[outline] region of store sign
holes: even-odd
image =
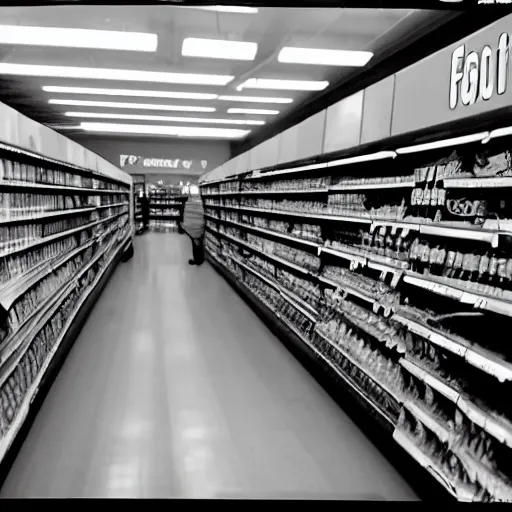
[[[450,109],[454,110],[460,103],[465,106],[469,106],[480,100],[488,101],[494,95],[502,95],[506,92],[509,69],[509,59],[511,38],[509,34],[504,32],[499,37],[495,48],[487,45],[482,48],[480,52],[474,51],[466,54],[466,48],[463,43],[452,52],[451,63],[449,101]]]
[[[188,170],[194,167],[194,160],[149,158],[133,155],[120,155],[120,168],[133,167],[140,167],[152,169],[171,169]],[[208,164],[207,160],[201,160],[200,163],[201,168],[205,170]]]

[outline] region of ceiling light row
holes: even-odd
[[[70,28],[27,26],[13,25],[0,25],[0,44],[63,47],[152,52],[156,52],[158,45],[158,38],[156,34],[148,33]],[[278,61],[284,63],[337,66],[353,66],[358,67],[365,66],[373,56],[372,52],[288,47],[283,47],[278,56]],[[182,55],[188,57],[197,57],[236,60],[254,60],[258,49],[258,43],[251,42],[196,38],[184,38],[182,46]]]
[[[182,112],[214,112],[217,110],[212,107],[188,106],[169,105],[136,103],[114,102],[75,100],[50,99],[49,104],[73,106],[99,107],[106,108],[140,109],[145,110],[181,111]]]
[[[76,94],[97,95],[120,96],[163,98],[199,100],[217,100],[237,102],[271,103],[286,104],[294,102],[292,98],[274,97],[235,96],[231,96],[203,93],[157,91],[143,90],[119,89],[99,88],[71,87],[57,86],[43,86],[42,89],[46,92],[68,94]]]
[[[102,68],[59,66],[7,63],[3,62],[0,65],[0,75],[27,76],[57,78],[112,80],[147,82],[160,83],[219,86],[224,86],[233,80],[234,76],[210,74],[200,74],[148,71]],[[261,79],[253,78],[248,80],[243,84],[242,88],[289,90],[324,90],[330,83],[326,81],[314,81]]]
[[[61,66],[7,63],[3,62],[0,65],[0,74],[5,75],[18,75],[25,76],[85,79],[116,80],[176,84],[224,86],[234,79],[234,76],[211,74],[201,74],[146,71],[119,69]]]
[[[373,56],[373,52],[307,48],[285,47],[279,52],[278,61],[282,63],[302,64],[332,66],[341,66],[362,67],[366,65]],[[182,55],[186,57],[198,57],[231,60],[244,60],[251,61],[255,59],[259,44],[252,42],[197,38],[184,38],[182,46]]]
[[[83,130],[91,132],[112,133],[137,134],[160,135],[183,137],[191,137],[230,138],[228,139],[242,138],[249,134],[251,130],[246,130],[222,128],[207,128],[176,126],[139,125],[131,124],[97,123],[82,122],[80,126]]]
[[[92,101],[82,100],[50,99],[49,104],[73,106],[112,108],[117,108],[141,110],[175,111],[178,112],[198,112],[209,113],[217,111],[214,107],[189,106],[173,105],[151,104],[137,103],[115,102]],[[231,108],[226,112],[229,114],[242,114],[265,115],[277,115],[280,111],[274,110],[255,109]]]
[[[0,44],[43,46],[99,49],[150,52],[156,52],[158,44],[158,38],[156,34],[148,33],[67,28],[9,25],[0,25]]]
[[[256,120],[230,119],[216,118],[201,118],[185,117],[163,116],[148,115],[128,114],[106,113],[74,112],[66,112],[64,115],[68,117],[83,118],[110,119],[148,121],[174,122],[191,123],[218,124],[247,125],[264,125],[266,121]]]

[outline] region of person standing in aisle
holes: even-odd
[[[194,265],[201,265],[204,261],[204,240],[205,224],[203,204],[201,196],[198,194],[191,194],[185,204],[183,214],[183,220],[181,227],[185,233],[189,236],[192,242],[192,252],[193,258],[189,260],[189,264]]]
[[[140,202],[141,206],[143,223],[143,228],[145,232],[148,229],[149,225],[149,200],[145,193],[141,198]]]

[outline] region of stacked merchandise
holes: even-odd
[[[180,232],[180,225],[183,220],[183,215],[184,205],[188,197],[181,194],[177,194],[175,190],[168,188],[150,191],[149,196],[149,230],[160,232]]]
[[[0,159],[0,460],[4,457],[26,416],[28,409],[49,364],[81,307],[120,252],[131,240],[130,206],[131,194],[130,186],[113,178],[38,157],[3,145]]]
[[[145,179],[145,175],[132,175],[133,183],[133,198],[134,210],[135,232],[137,234],[141,234],[145,229],[143,215],[143,199],[146,195]]]
[[[283,171],[258,172],[201,187],[208,221],[206,250],[222,273],[232,273],[245,293],[266,307],[267,317],[282,323],[336,374],[339,383],[361,399],[387,433],[459,501],[512,501],[512,407],[504,398],[512,388],[512,351],[500,336],[512,329],[512,202],[509,198],[512,185],[512,153],[504,146],[487,144],[485,152],[475,146],[464,146],[464,153],[450,149],[435,153],[419,153],[383,166],[373,162],[321,167],[289,172],[293,179],[283,179]]]

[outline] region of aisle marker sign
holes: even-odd
[[[145,168],[182,169],[190,170],[193,165],[193,160],[172,159],[152,158],[146,158],[134,155],[126,155],[122,154],[120,157],[120,167],[124,168],[128,166],[132,167],[137,165]],[[207,160],[201,160],[200,163],[202,170],[206,169],[208,162]]]
[[[500,35],[494,52],[490,45],[485,45],[480,52],[472,51],[466,55],[466,49],[463,43],[452,52],[451,63],[449,101],[450,109],[454,110],[459,105],[459,97],[462,104],[466,106],[472,105],[478,100],[488,101],[495,94],[501,95],[506,92],[508,77],[511,39],[509,34],[505,32]]]

